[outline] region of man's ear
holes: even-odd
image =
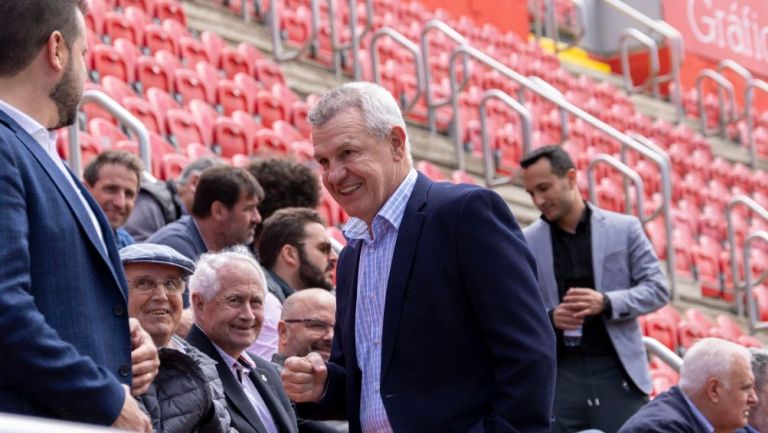
[[[391,130],[389,136],[389,142],[393,153],[393,157],[395,161],[399,161],[405,158],[406,152],[406,144],[407,136],[404,128],[400,126],[394,126]]]
[[[203,312],[205,307],[205,302],[201,295],[197,293],[191,293],[191,306],[193,310],[195,318],[196,319],[200,316],[197,314]]]
[[[282,320],[280,320],[277,325],[277,331],[280,343],[284,344],[286,343],[288,338],[287,335],[287,324]]]
[[[567,179],[570,187],[573,188],[578,187],[578,174],[575,168],[571,168],[566,172],[565,176]]]
[[[69,59],[70,54],[63,36],[60,31],[54,31],[50,35],[43,48],[48,65],[56,72],[63,72]]]
[[[299,256],[298,252],[297,247],[289,244],[284,244],[280,251],[280,258],[287,264],[294,266],[299,266]]]
[[[211,213],[210,211],[211,216],[218,220],[223,219],[227,210],[226,206],[221,202],[215,199],[211,205]]]
[[[721,397],[720,392],[721,387],[722,389],[722,384],[718,378],[711,377],[707,379],[705,386],[705,391],[708,398],[712,403],[718,403]]]

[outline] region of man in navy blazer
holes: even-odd
[[[127,314],[126,283],[110,226],[95,201],[56,154],[55,133],[49,131],[73,123],[86,75],[84,55],[86,49],[85,2],[72,0],[2,1],[0,24],[0,412],[57,418],[151,432],[150,420],[140,411],[131,394],[145,392],[157,370],[157,352],[148,335],[129,321]]]
[[[348,83],[327,93],[309,114],[316,160],[323,168],[323,184],[351,217],[344,230],[350,241],[338,260],[337,313],[331,360],[326,366],[318,353],[286,359],[283,380],[288,394],[295,402],[311,402],[299,407],[304,416],[348,418],[351,432],[549,432],[554,382],[554,337],[536,283],[535,262],[506,203],[492,191],[472,186],[435,183],[413,170],[404,121],[396,101],[385,89],[370,83]]]

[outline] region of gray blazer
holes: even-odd
[[[623,366],[636,385],[645,393],[651,393],[652,384],[647,365],[647,358],[637,317],[654,311],[667,304],[670,295],[666,278],[661,270],[658,259],[637,218],[600,209],[588,203],[592,211],[591,224],[592,248],[595,288],[610,299],[612,307],[612,317],[603,319],[608,333]],[[539,220],[522,230],[538,265],[538,282],[547,310],[555,308],[559,303],[558,290],[553,265],[553,258],[550,228],[546,222]]]

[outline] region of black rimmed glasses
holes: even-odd
[[[282,321],[290,324],[299,323],[303,323],[306,328],[313,331],[323,333],[327,332],[334,328],[334,324],[329,323],[321,320],[315,319],[286,319]]]

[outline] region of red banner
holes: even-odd
[[[754,73],[765,76],[768,72],[768,1],[764,0],[664,0],[664,20],[679,30],[683,35],[685,50],[716,61],[727,58],[734,60]]]

